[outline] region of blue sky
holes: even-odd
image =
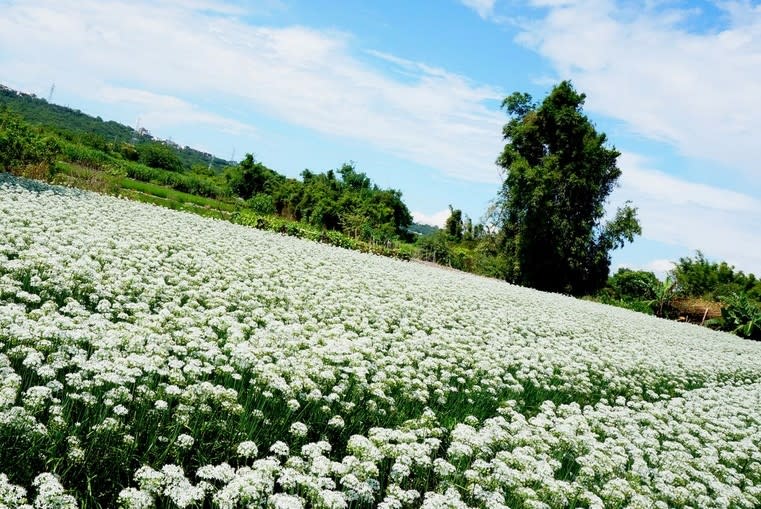
[[[498,105],[512,91],[526,91],[541,100],[556,82],[569,78],[587,97],[585,111],[622,154],[620,187],[611,196],[609,210],[631,199],[639,209],[644,235],[614,254],[613,265],[665,271],[671,261],[700,249],[712,259],[729,261],[740,269],[761,275],[761,142],[761,5],[750,2],[711,2],[584,0],[341,1],[267,0],[256,2],[226,2],[219,0],[81,0],[74,5],[52,0],[0,0],[0,83],[45,97],[55,82],[54,102],[132,125],[140,124],[157,136],[237,159],[247,152],[274,169],[294,177],[307,167],[321,172],[351,160],[381,186],[398,188],[419,222],[444,222],[449,203],[479,221],[500,187],[501,175],[494,162],[502,146],[501,125],[507,120]]]

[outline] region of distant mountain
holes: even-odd
[[[138,144],[148,142],[160,142],[170,147],[187,168],[200,164],[208,166],[211,158],[211,169],[217,172],[234,163],[186,146],[182,147],[171,141],[156,139],[145,129],[137,130],[114,121],[105,121],[100,117],[95,117],[71,108],[54,104],[34,95],[17,91],[0,84],[0,108],[7,107],[31,123],[45,126],[62,133],[77,133],[101,137],[104,143],[125,143]]]
[[[423,236],[433,234],[441,228],[434,226],[423,224],[413,223],[406,229],[410,232],[414,234]]]

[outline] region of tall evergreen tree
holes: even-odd
[[[603,223],[605,202],[621,174],[616,162],[620,152],[606,146],[606,135],[598,132],[582,111],[585,95],[575,91],[570,82],[563,81],[539,104],[535,104],[529,94],[516,92],[504,100],[503,105],[511,118],[502,130],[507,144],[496,162],[507,172],[501,192],[504,245],[509,264],[508,280],[543,290],[577,294],[590,293],[604,286],[608,276],[611,250],[622,246],[641,231],[634,208],[628,204],[619,210],[613,220]]]

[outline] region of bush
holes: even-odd
[[[41,136],[33,130],[18,116],[6,111],[0,111],[0,168],[6,171],[23,168],[30,165],[39,165],[47,169],[54,162],[55,158],[61,151],[60,143],[54,138]]]
[[[178,173],[150,167],[141,164],[131,163],[124,163],[123,165],[126,171],[126,176],[133,179],[145,182],[151,182],[170,187],[178,191],[201,196],[214,198],[226,196],[225,190],[210,179],[202,176]]]
[[[451,262],[452,254],[447,241],[447,232],[440,230],[430,235],[422,236],[417,239],[417,245],[422,259],[428,261],[448,266]]]
[[[273,197],[267,194],[261,193],[253,196],[246,202],[246,206],[256,213],[262,215],[272,215],[276,213]]]
[[[644,271],[636,271],[625,268],[620,268],[617,273],[610,277],[608,281],[608,286],[614,293],[618,299],[652,300],[656,298],[656,289],[659,284],[659,280],[652,272]]]
[[[123,143],[120,150],[121,155],[125,159],[129,161],[135,162],[139,160],[140,154],[133,144]]]
[[[151,167],[174,172],[179,172],[183,171],[184,167],[182,162],[173,150],[164,144],[151,142],[142,144],[138,146],[139,160],[144,164]]]
[[[748,298],[747,293],[741,292],[731,294],[722,298],[723,306],[721,312],[721,318],[709,321],[709,325],[715,325],[722,330],[730,332],[746,338],[757,340],[761,340],[761,309],[758,304]]]
[[[761,285],[753,274],[745,274],[741,271],[736,271],[734,267],[725,262],[710,262],[699,250],[694,257],[688,257],[680,258],[673,271],[677,285],[676,289],[680,296],[690,297],[704,297],[709,299],[718,300],[733,293],[746,294],[751,298],[758,299],[761,295]]]
[[[80,144],[69,142],[63,144],[62,154],[65,159],[70,162],[76,163],[87,168],[99,170],[103,170],[112,165],[114,159],[103,152]]]

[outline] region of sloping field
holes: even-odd
[[[129,201],[0,176],[0,507],[153,507],[382,507],[386,508],[743,507],[761,507],[761,344],[698,327],[665,321],[615,308],[511,286],[502,282],[334,248]]]

